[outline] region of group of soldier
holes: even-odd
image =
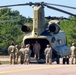
[[[47,44],[45,49],[44,52],[46,60],[46,64],[51,64],[52,62],[52,49],[50,45],[48,44]],[[40,51],[41,47],[39,43],[38,42],[37,40],[33,47],[34,55],[34,59],[37,59],[35,58],[39,59],[40,57]]]
[[[29,64],[32,51],[31,49],[30,51],[30,44],[26,44],[26,45],[25,47],[22,43],[21,46],[21,47],[22,48],[18,49],[18,45],[14,45],[12,42],[11,44],[8,48],[8,52],[10,57],[10,64],[15,63],[13,64],[17,64],[18,63],[18,59],[20,56],[20,62],[21,64],[26,63],[24,64]],[[46,64],[51,64],[52,62],[52,49],[50,45],[48,44],[47,44],[45,49],[44,52],[46,60]],[[36,59],[40,59],[40,51],[41,47],[39,43],[37,42],[39,41],[35,41],[35,44],[33,45],[34,57],[35,61]],[[70,48],[70,54],[71,60],[71,64],[76,64],[76,44],[74,43],[72,43],[72,46]],[[75,60],[75,61],[74,62],[74,60]]]
[[[70,55],[69,55],[71,59],[71,64],[76,64],[76,44],[73,42],[70,48]],[[50,45],[47,45],[47,48],[45,50],[46,62],[47,63],[51,64],[52,62],[52,49]]]
[[[19,56],[20,58],[20,63],[23,64],[24,63],[25,64],[29,64],[30,60],[30,55],[31,57],[32,50],[30,50],[30,44],[26,44],[26,45],[25,47],[22,43],[21,46],[21,47],[22,48],[18,49],[18,45],[14,45],[12,42],[11,45],[8,47],[8,51],[10,59],[10,64],[18,64],[19,63],[18,60]],[[46,59],[46,63],[47,63],[51,64],[52,60],[51,62],[52,54],[52,49],[48,43],[46,50],[45,48],[44,52]],[[35,59],[40,59],[40,51],[41,47],[39,43],[37,42],[39,41],[35,41],[35,44],[33,45],[34,59],[37,60]]]
[[[29,44],[26,45],[26,48],[22,43],[21,46],[20,50],[18,50],[18,45],[14,45],[12,42],[11,44],[8,48],[8,52],[10,57],[10,64],[18,64],[18,59],[20,55],[20,63],[23,64],[24,63],[29,64],[30,56],[31,52]]]

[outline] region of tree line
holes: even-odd
[[[26,34],[21,31],[21,26],[28,22],[30,23],[33,22],[29,19],[28,19],[25,17],[21,15],[20,15],[19,11],[15,10],[11,10],[10,8],[2,8],[4,9],[0,9],[0,52],[6,54],[7,54],[7,49],[11,42],[14,42],[16,44],[20,44],[22,41],[23,36]]]

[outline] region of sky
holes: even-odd
[[[55,4],[64,5],[74,7],[76,7],[76,0],[0,0],[0,6],[8,5],[17,4],[22,4],[32,2],[45,2]],[[22,15],[26,17],[33,17],[33,6],[17,6],[15,7],[10,7],[12,11],[13,10],[17,10],[21,13],[19,14]],[[54,16],[59,17],[63,16],[64,17],[69,17],[70,15],[64,13],[54,10],[50,9],[45,7],[44,9],[45,13],[45,16]],[[54,6],[55,7],[59,8],[72,13],[75,14],[76,14],[76,9],[72,9],[60,7]]]

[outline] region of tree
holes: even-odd
[[[69,45],[73,42],[76,42],[76,24],[75,20],[76,22],[76,17],[72,16],[74,17],[71,16],[68,18],[72,20],[68,20],[64,21],[66,20],[61,21],[61,26],[60,26],[62,30],[64,30],[66,32],[67,40],[68,45]]]
[[[21,30],[21,27],[24,23],[25,25],[26,18],[27,17],[25,17],[21,15],[20,15],[19,11],[15,10],[17,11],[14,10],[13,12],[10,8],[2,8],[4,9],[0,9],[0,49],[1,51],[5,51],[11,42],[12,41],[16,44],[21,43],[22,42],[22,38],[24,34]]]

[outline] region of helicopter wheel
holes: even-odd
[[[69,64],[69,58],[67,58],[67,64]]]
[[[65,58],[63,58],[63,64],[65,64]]]
[[[69,63],[69,58],[63,58],[63,64],[67,63],[68,65]]]
[[[58,63],[56,64],[60,64],[60,59],[58,55],[56,62]]]

